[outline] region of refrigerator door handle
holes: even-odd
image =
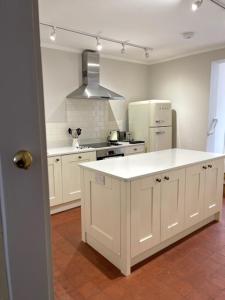
[[[157,134],[165,134],[165,131],[156,131],[158,132],[154,132]]]

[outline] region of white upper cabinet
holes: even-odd
[[[205,172],[204,165],[202,164],[198,164],[193,166],[186,169],[186,182],[185,205],[185,227],[187,228],[199,222],[203,219],[204,215],[204,211],[205,205],[204,206],[205,198],[204,200],[205,194],[204,195],[205,187]]]
[[[151,248],[160,242],[160,180],[161,180],[160,176],[157,177],[153,176],[143,179],[137,180],[131,183],[131,256],[133,257]]]
[[[54,206],[60,204],[62,201],[62,184],[61,165],[61,157],[59,156],[57,157],[52,157],[48,158],[48,172],[49,190],[49,194],[50,206]]]
[[[88,153],[84,153],[74,154],[62,156],[62,175],[63,197],[63,202],[69,202],[80,199],[81,197],[80,171],[79,163],[84,162],[92,161],[96,160],[96,153],[94,152],[86,152]]]
[[[223,192],[223,175],[224,169],[223,160],[215,160],[205,164],[206,169],[205,174],[206,174],[205,181],[205,215],[206,217],[210,216],[214,214],[220,210],[222,206]]]
[[[185,169],[180,169],[182,170],[177,170],[169,172],[162,174],[161,195],[161,241],[168,239],[183,230],[184,226],[184,210],[185,188]]]

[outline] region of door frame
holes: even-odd
[[[208,123],[207,140],[206,151],[211,152],[217,152],[219,151],[215,151],[215,134],[218,126],[219,121],[218,112],[218,106],[220,105],[218,102],[218,91],[219,75],[219,71],[220,65],[225,63],[225,59],[222,59],[214,61],[211,64],[210,87],[209,103],[208,108]]]
[[[23,300],[27,299],[38,300],[53,300],[52,267],[50,229],[50,214],[48,190],[47,159],[43,92],[38,9],[38,0],[6,0],[0,2],[0,18],[1,22],[0,31],[3,43],[0,48],[0,134],[1,138],[0,145],[0,210],[2,225],[5,270],[7,282],[5,287],[9,300]],[[16,168],[13,164],[12,160],[15,153],[23,149],[32,151],[33,161],[31,168],[27,171]],[[0,300],[2,295],[0,290]]]

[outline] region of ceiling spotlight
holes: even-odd
[[[97,51],[101,51],[102,49],[102,45],[100,41],[100,38],[98,37],[95,39],[97,40],[97,44],[96,47]]]
[[[126,54],[125,44],[124,43],[120,44],[122,45],[121,54]]]
[[[56,27],[52,27],[52,30],[50,34],[50,40],[54,42],[56,39]]]
[[[149,48],[145,48],[145,55],[146,59],[148,59],[150,55],[149,52],[150,49]]]
[[[203,0],[195,0],[192,4],[192,8],[191,6],[192,10],[193,11],[197,11],[199,9],[203,2]]]

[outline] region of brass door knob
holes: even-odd
[[[14,155],[13,162],[18,168],[27,170],[28,169],[29,169],[32,164],[32,154],[28,151],[24,150],[20,150]]]

